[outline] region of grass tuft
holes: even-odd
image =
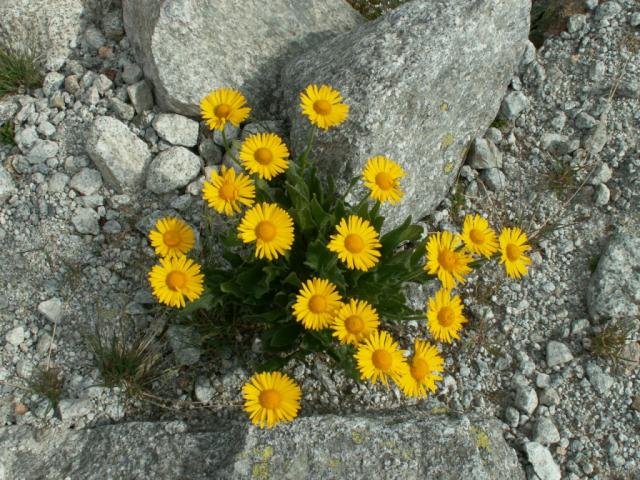
[[[159,346],[152,334],[145,334],[135,333],[131,336],[125,333],[111,333],[106,335],[97,330],[94,334],[88,336],[87,341],[92,352],[101,375],[104,386],[110,388],[118,386],[123,387],[129,396],[139,397],[145,392],[149,391],[152,382],[161,377],[162,373],[160,365],[162,358]]]
[[[0,125],[0,144],[9,145],[15,145],[15,138],[14,140],[15,132],[15,125],[12,121],[8,121]]]
[[[40,87],[42,80],[42,76],[40,72],[40,63],[37,56],[29,52],[13,50],[0,47],[0,98],[6,95],[19,92],[21,88],[28,89]]]
[[[559,160],[554,162],[552,166],[547,170],[544,176],[549,186],[549,188],[559,196],[568,192],[571,193],[575,192],[580,186],[579,175],[581,168],[569,164]]]
[[[385,13],[407,2],[409,0],[347,0],[355,10],[359,11],[364,17],[370,20],[373,20],[379,17]]]
[[[40,367],[37,371],[33,373],[28,385],[29,389],[35,394],[46,398],[49,402],[49,408],[54,409],[56,408],[64,392],[64,379],[60,371],[54,367],[49,366],[47,367]]]
[[[632,339],[632,326],[623,322],[613,322],[606,326],[598,333],[594,334],[591,338],[591,345],[590,350],[594,355],[614,361],[623,360],[621,353],[626,344]]]

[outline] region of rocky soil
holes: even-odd
[[[640,479],[640,139],[640,4],[633,0],[586,1],[580,14],[569,17],[566,31],[547,39],[539,50],[528,41],[502,100],[496,120],[476,138],[469,138],[465,165],[430,188],[448,190],[446,198],[421,221],[428,230],[459,229],[465,213],[480,212],[495,226],[517,224],[527,231],[534,247],[530,274],[520,281],[510,281],[495,264],[475,273],[462,291],[470,321],[459,343],[444,348],[446,375],[437,395],[421,402],[404,398],[398,390],[353,381],[323,355],[290,361],[286,368],[303,386],[302,420],[312,430],[325,414],[346,415],[347,433],[355,428],[349,419],[378,412],[413,412],[418,416],[490,419],[492,443],[502,434],[529,479]],[[60,20],[59,32],[82,33],[47,57],[43,88],[0,99],[0,123],[15,123],[15,145],[0,145],[0,324],[0,480],[15,467],[20,452],[37,450],[27,432],[36,427],[84,444],[92,433],[73,433],[68,429],[122,424],[126,436],[131,421],[168,421],[167,433],[184,433],[192,420],[243,422],[239,391],[262,358],[260,343],[240,337],[240,349],[228,345],[213,352],[199,346],[185,317],[157,305],[146,282],[146,273],[155,260],[146,236],[158,217],[176,214],[195,226],[216,224],[199,195],[205,174],[223,162],[222,140],[193,119],[159,107],[150,78],[125,31],[120,2],[110,2]],[[150,393],[132,399],[122,386],[110,386],[104,381],[89,344],[97,331],[106,339],[115,332],[127,339],[151,338],[159,354],[158,370],[163,374],[148,384]],[[235,139],[263,129],[290,132],[285,108],[265,108],[259,121],[228,132]],[[47,367],[58,372],[62,387],[54,409],[35,381]],[[408,346],[427,331],[423,321],[388,326]],[[430,292],[410,288],[411,301],[420,308]],[[416,132],[423,126],[377,125],[381,129]],[[235,475],[257,476],[250,466],[234,464]],[[232,59],[234,46],[222,44],[220,54]],[[16,25],[0,19],[0,37]],[[386,37],[392,46],[402,36],[393,31]],[[611,331],[622,337],[620,344],[611,343]],[[395,460],[371,466],[391,469]],[[105,426],[103,440],[116,433]],[[295,60],[279,58],[280,66]]]

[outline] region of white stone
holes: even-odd
[[[196,145],[198,139],[199,123],[181,115],[161,113],[157,115],[153,122],[153,127],[160,137],[171,144],[181,146],[192,147]]]
[[[547,364],[550,368],[566,363],[570,361],[574,358],[569,349],[566,345],[560,342],[556,341],[550,341],[547,345]]]
[[[150,164],[146,185],[148,189],[155,193],[161,194],[169,192],[173,190],[187,186],[193,179],[197,177],[202,166],[201,159],[190,151],[183,147],[172,147],[158,154]]]
[[[71,220],[77,231],[82,234],[88,234],[97,235],[100,229],[98,221],[99,217],[95,210],[83,207],[77,209]]]
[[[9,173],[0,165],[0,206],[17,191],[13,179]]]
[[[16,346],[20,345],[25,339],[25,334],[24,327],[18,326],[8,331],[5,336],[5,340],[10,344]]]
[[[555,462],[549,450],[538,442],[527,442],[525,445],[525,449],[529,461],[532,465],[535,472],[541,480],[561,480],[561,470]]]
[[[69,185],[72,188],[82,195],[91,195],[97,192],[102,186],[102,176],[98,170],[88,168],[84,168],[71,178]]]
[[[52,322],[57,323],[62,317],[62,303],[61,299],[55,297],[48,300],[41,302],[38,306],[38,312],[40,313]]]

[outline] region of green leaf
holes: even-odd
[[[281,357],[273,357],[259,365],[256,370],[257,373],[267,372],[271,372],[281,370],[287,362],[287,358]]]
[[[298,276],[295,272],[291,272],[283,281],[283,284],[288,284],[294,287],[299,287],[301,283],[301,282]]]
[[[420,239],[423,230],[421,226],[411,224],[411,217],[409,216],[400,226],[383,235],[380,241],[382,245],[381,252],[383,256],[391,254],[402,242],[409,241],[416,241]]]
[[[296,340],[303,329],[298,323],[290,323],[280,327],[273,332],[270,338],[269,345],[270,347],[277,348],[289,347],[293,345]]]
[[[214,294],[209,289],[205,287],[203,294],[199,298],[194,301],[187,303],[185,307],[179,312],[185,315],[189,315],[199,310],[204,309],[211,309],[214,302]]]

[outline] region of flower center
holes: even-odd
[[[453,270],[456,265],[457,261],[456,255],[454,251],[450,250],[444,250],[440,252],[438,258],[438,262],[443,269],[449,271]]]
[[[476,229],[471,229],[470,233],[469,231],[469,236],[473,243],[477,244],[481,244],[484,243],[486,238],[484,233],[480,230]]]
[[[174,270],[169,273],[166,278],[166,284],[168,288],[174,291],[177,291],[185,287],[187,280],[187,276],[182,271]]]
[[[231,201],[237,199],[237,189],[233,183],[226,182],[222,184],[222,185],[219,189],[219,197],[226,201]]]
[[[361,252],[364,248],[364,242],[361,236],[356,234],[350,234],[346,236],[344,243],[345,248],[350,252],[356,254]]]
[[[273,223],[267,220],[259,222],[255,229],[255,234],[258,239],[268,242],[274,239],[277,232],[276,228]]]
[[[214,112],[215,116],[219,118],[227,118],[229,115],[231,111],[231,107],[229,105],[225,104],[220,104],[215,107]]]
[[[314,295],[309,299],[308,307],[310,311],[317,314],[325,312],[327,305],[327,301],[323,295]]]
[[[181,238],[180,233],[174,230],[167,230],[163,235],[163,240],[166,245],[170,247],[174,247],[180,244],[181,242]]]
[[[454,322],[455,316],[454,312],[452,308],[448,306],[443,306],[439,311],[437,317],[438,321],[441,326],[446,328],[451,326]]]
[[[358,334],[362,332],[364,328],[364,322],[359,315],[351,315],[344,320],[345,327],[348,332],[352,334]]]
[[[268,409],[272,410],[278,408],[281,402],[281,396],[279,392],[274,389],[268,389],[260,393],[259,397],[259,401],[262,407]]]
[[[429,366],[427,362],[421,358],[414,358],[412,364],[410,368],[411,375],[415,380],[420,381],[429,373]]]
[[[314,110],[317,114],[322,115],[327,115],[331,112],[332,108],[332,107],[331,103],[326,100],[322,99],[321,99],[314,102],[313,107]]]
[[[372,357],[372,361],[375,367],[380,370],[384,371],[388,371],[392,364],[392,356],[389,352],[385,350],[381,349],[374,351]]]
[[[254,153],[254,159],[262,165],[266,165],[272,162],[273,156],[272,152],[266,148],[262,147],[257,149]]]
[[[393,179],[389,173],[385,172],[381,172],[376,175],[375,179],[375,183],[377,184],[379,188],[386,191],[392,189],[395,183]]]
[[[509,261],[515,261],[520,257],[522,252],[521,249],[518,245],[510,243],[506,247],[506,255]]]

